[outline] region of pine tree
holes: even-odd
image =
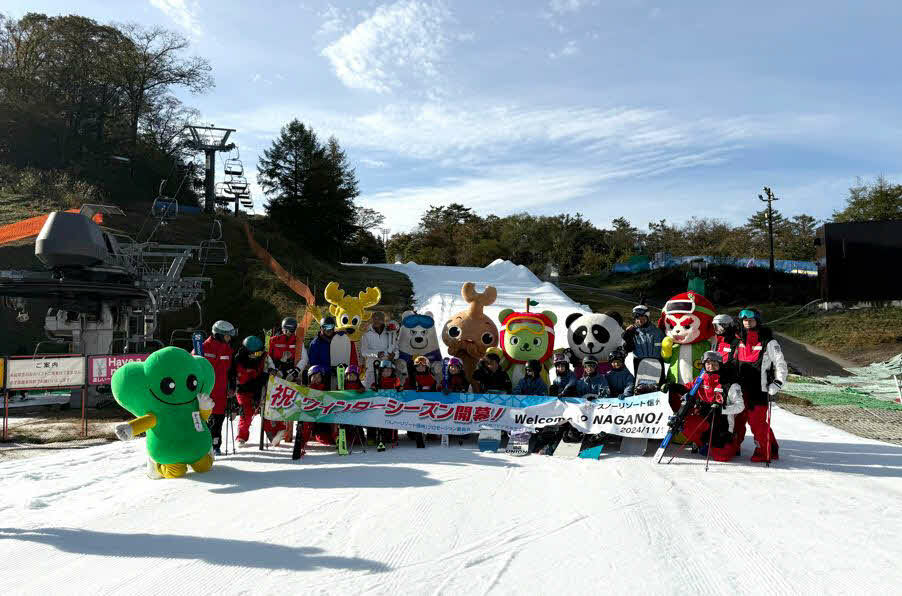
[[[846,222],[902,219],[902,184],[892,184],[883,177],[879,176],[872,186],[859,181],[858,185],[850,188],[845,209],[834,212],[833,217],[835,222]]]

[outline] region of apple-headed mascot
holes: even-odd
[[[146,447],[149,455],[147,473],[150,478],[175,478],[185,475],[189,464],[195,472],[208,472],[213,466],[212,437],[206,422],[213,410],[213,401],[209,396],[215,381],[213,365],[203,356],[193,356],[184,350],[176,347],[167,347],[153,353],[143,362],[130,362],[116,370],[112,377],[111,388],[116,401],[137,418],[114,428],[120,440],[128,440],[141,433],[147,433]]]
[[[667,383],[684,385],[693,381],[701,371],[704,352],[712,349],[714,308],[711,302],[700,294],[689,291],[677,295],[668,300],[657,323],[666,336],[662,342],[661,355],[665,363],[669,365],[666,377]],[[679,407],[679,398],[671,393],[671,405],[676,411]]]
[[[554,348],[555,338],[554,327],[557,321],[557,315],[551,311],[544,311],[540,313],[530,312],[529,307],[537,305],[537,302],[527,299],[525,312],[517,312],[512,309],[505,309],[500,312],[498,318],[501,325],[500,344],[503,351],[505,367],[514,386],[525,377],[526,366],[530,360],[538,360],[541,366],[540,371],[541,377],[545,383],[549,384],[548,371],[551,365],[551,358]]]

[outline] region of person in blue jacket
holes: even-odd
[[[612,369],[605,377],[610,390],[610,397],[624,398],[632,396],[634,392],[635,378],[624,365],[625,355],[622,349],[616,348],[609,356],[609,362],[611,365]]]
[[[608,384],[606,376],[599,373],[598,368],[598,360],[592,355],[584,357],[582,362],[584,373],[582,380],[588,387],[588,394],[595,395],[602,398],[610,397],[610,388]]]
[[[589,393],[588,386],[571,371],[569,360],[565,353],[561,352],[554,355],[554,364],[556,377],[549,388],[549,395],[561,398],[564,397],[580,397]]]
[[[323,377],[328,381],[331,377],[332,369],[330,351],[332,339],[335,335],[336,319],[332,316],[325,316],[320,322],[320,329],[316,337],[312,340],[308,352],[310,366],[322,366],[327,372]]]
[[[647,306],[639,305],[632,309],[634,323],[623,332],[624,349],[626,353],[632,352],[634,356],[634,362],[636,365],[640,359],[647,358],[661,359],[661,346],[665,335],[661,329],[651,323],[648,314],[649,310]]]
[[[525,371],[525,375],[517,384],[513,391],[514,395],[547,395],[548,390],[547,386],[540,376],[541,366],[538,360],[531,360],[526,364]]]

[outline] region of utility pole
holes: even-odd
[[[773,218],[773,212],[772,205],[773,201],[779,200],[773,193],[769,187],[763,187],[766,198],[759,193],[758,197],[760,201],[767,202],[768,206],[767,217],[768,225],[769,247],[769,261],[768,280],[769,296],[771,300],[774,298],[774,280],[773,282],[775,268],[774,249]]]

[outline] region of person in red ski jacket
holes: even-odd
[[[253,417],[260,406],[261,394],[266,382],[267,376],[265,370],[267,355],[265,351],[263,341],[257,336],[248,336],[243,341],[234,359],[234,373],[236,384],[236,398],[241,409],[238,427],[237,443],[238,447],[244,447],[249,439],[250,429]],[[264,420],[264,431],[267,424],[281,424],[284,430],[284,423],[270,423]],[[273,433],[269,435],[271,439],[277,430],[269,430]]]
[[[277,372],[279,376],[293,382],[300,382],[301,372],[305,370],[309,360],[307,352],[301,341],[298,347],[299,341],[296,334],[298,326],[297,320],[292,317],[285,317],[281,324],[281,333],[270,338],[268,356],[268,367]],[[299,361],[295,361],[299,346],[300,348]]]
[[[427,357],[421,355],[414,358],[414,373],[408,375],[405,388],[414,390],[418,392],[425,392],[436,391],[438,385],[437,381],[430,368],[430,363]]]
[[[365,388],[363,384],[360,380],[359,372],[359,367],[356,365],[349,365],[346,369],[344,381],[344,389],[356,391],[359,393],[365,392]]]
[[[397,374],[394,362],[388,359],[375,362],[375,371],[374,369],[375,380],[371,387],[374,390],[395,390],[400,392],[402,389],[401,381]],[[397,441],[397,430],[391,429],[371,428],[367,428],[367,440],[375,438],[375,443],[380,444],[390,443],[393,444]]]
[[[742,325],[739,331],[739,343],[735,358],[746,408],[736,421],[735,445],[738,452],[745,435],[745,426],[747,421],[755,438],[756,448],[751,458],[752,462],[767,462],[779,459],[779,446],[770,425],[770,402],[775,400],[777,393],[788,378],[788,367],[779,344],[769,329],[761,325],[761,313],[755,309],[747,308],[738,313]]]
[[[744,410],[741,387],[737,382],[733,370],[722,363],[722,354],[712,350],[703,354],[703,370],[700,374],[702,381],[695,395],[695,406],[683,421],[682,432],[689,441],[697,446],[702,454],[709,452],[712,460],[724,462],[729,461],[736,454],[733,442],[733,431],[736,415]],[[694,385],[697,377],[691,382],[673,388],[677,394],[685,395]]]
[[[715,350],[722,355],[722,360],[723,364],[735,365],[735,356],[739,343],[733,318],[725,314],[718,314],[713,320]]]
[[[209,393],[214,402],[213,412],[208,422],[211,431],[213,448],[216,455],[221,455],[222,433],[222,428],[225,417],[228,398],[232,388],[230,384],[230,376],[232,365],[233,351],[229,344],[235,333],[235,327],[230,323],[221,319],[212,325],[212,335],[202,343],[203,356],[213,365],[215,376],[214,389]]]
[[[329,423],[308,423],[304,422],[302,429],[305,445],[311,434],[319,442],[328,445],[332,445],[336,444],[338,433],[338,425]],[[320,365],[313,365],[308,371],[308,388],[320,391],[329,391],[330,389],[326,382],[328,372],[326,368]]]

